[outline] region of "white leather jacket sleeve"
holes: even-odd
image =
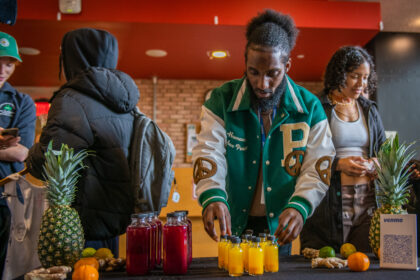
[[[319,159],[325,156],[329,157],[331,161],[329,168],[326,160],[321,165],[321,170],[326,170],[331,167],[332,160],[334,159],[335,153],[335,149],[332,140],[332,136],[327,118],[311,127],[308,139],[307,146],[299,176],[297,180],[294,193],[289,204],[292,203],[294,197],[299,197],[303,198],[309,202],[312,210],[311,213],[307,213],[307,217],[311,216],[316,208],[322,200],[329,187],[330,186],[322,181],[320,175],[316,169],[316,164]]]
[[[195,163],[198,158],[203,158],[216,164],[217,171],[210,177],[202,179],[197,183],[196,192],[197,197],[199,197],[206,191],[214,189],[219,189],[223,191],[226,197],[206,197],[206,201],[201,201],[201,205],[204,206],[207,202],[216,198],[220,199],[227,200],[227,195],[225,190],[227,170],[227,164],[225,156],[226,150],[226,135],[225,124],[223,120],[203,105],[202,107],[201,124],[201,130],[198,136],[197,135],[198,144],[194,147],[192,155],[193,162]],[[211,165],[207,162],[203,160],[203,164],[206,168],[211,169]]]

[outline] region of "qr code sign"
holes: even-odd
[[[413,264],[412,247],[412,235],[394,235],[390,234],[383,236],[383,262],[387,263],[404,264]]]

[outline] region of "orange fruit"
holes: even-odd
[[[99,274],[98,272],[93,266],[89,265],[81,265],[73,272],[72,276],[72,280],[98,280],[99,278]]]
[[[346,243],[342,245],[340,249],[340,253],[343,258],[348,258],[349,256],[357,251],[354,245],[350,243]]]
[[[99,264],[97,259],[93,257],[86,257],[88,258],[83,258],[76,262],[74,266],[74,270],[75,270],[79,267],[83,265],[90,265],[96,268],[97,271],[99,268]]]
[[[360,272],[365,271],[369,268],[370,264],[370,261],[368,257],[363,253],[359,252],[355,252],[349,256],[347,260],[350,270]]]

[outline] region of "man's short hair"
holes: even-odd
[[[247,51],[250,46],[270,47],[275,49],[284,53],[285,62],[287,62],[291,51],[295,45],[298,31],[292,18],[289,16],[273,10],[269,9],[250,20],[248,24],[246,33],[247,43],[245,55],[247,57]]]

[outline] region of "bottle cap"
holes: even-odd
[[[175,217],[175,213],[173,212],[169,212],[171,213],[167,213],[167,217],[169,218],[170,216],[171,218]]]
[[[220,238],[227,239],[227,236],[229,235],[225,234],[220,236],[222,237]]]
[[[182,212],[173,212],[174,217],[183,217],[186,215]]]
[[[264,238],[268,235],[265,233],[259,233],[259,237],[262,237]]]
[[[245,232],[245,234],[253,235],[253,230],[251,229],[246,229]]]
[[[131,214],[131,219],[134,219],[138,218],[138,214]]]
[[[241,242],[240,238],[236,237],[234,239],[233,237],[231,241],[234,245],[235,244],[241,243]]]
[[[188,215],[189,211],[187,210],[176,210],[175,212],[183,213],[184,215]]]
[[[268,234],[267,240],[272,241],[276,240],[275,239],[275,236],[269,235]]]
[[[137,216],[137,218],[142,219],[144,219],[148,217],[148,214],[146,213],[138,213]]]
[[[260,237],[253,237],[253,242],[260,242],[260,240],[261,242]]]

